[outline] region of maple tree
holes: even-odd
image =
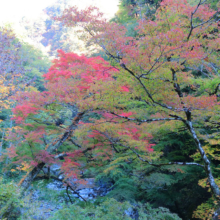
[[[156,108],[157,115],[164,117],[151,119],[132,118],[120,116],[120,117],[131,121],[144,122],[156,120],[180,121],[185,124],[194,139],[203,160],[205,170],[209,179],[209,183],[215,196],[219,198],[219,189],[212,176],[209,159],[207,158],[202,146],[199,133],[195,132],[194,126],[203,121],[205,116],[209,118],[208,123],[217,120],[212,118],[212,114],[216,115],[218,107],[217,93],[219,84],[216,67],[219,65],[218,57],[219,41],[218,22],[214,18],[218,12],[212,10],[201,1],[195,6],[191,6],[185,1],[163,1],[159,9],[156,14],[156,20],[152,21],[141,19],[137,28],[138,36],[134,38],[125,35],[127,30],[120,25],[108,23],[101,18],[100,12],[94,17],[94,12],[97,8],[90,8],[86,11],[82,12],[73,7],[65,11],[62,17],[57,18],[68,26],[73,26],[78,25],[82,27],[91,34],[91,41],[99,45],[113,60],[117,62],[124,71],[124,76],[127,76],[128,85],[130,85],[133,98],[140,99],[140,102],[146,102]],[[198,72],[206,78],[209,77],[209,80],[198,80],[190,69]],[[205,70],[199,71],[193,68],[193,66],[204,66]],[[188,86],[194,87],[194,94],[189,94]],[[208,83],[215,84],[215,89],[208,87]]]
[[[59,160],[67,178],[73,177],[80,178],[81,171],[90,166],[97,165],[101,166],[107,162],[113,164],[115,155],[125,152],[131,152],[122,160],[127,160],[137,158],[144,163],[157,167],[175,165],[174,169],[181,171],[181,165],[202,167],[206,173],[209,185],[217,203],[213,219],[218,217],[219,211],[219,190],[218,181],[214,178],[210,161],[211,148],[206,146],[204,142],[215,145],[219,145],[218,138],[219,114],[219,61],[218,57],[220,48],[219,27],[219,20],[215,18],[218,12],[211,9],[200,0],[198,4],[194,6],[189,5],[186,0],[163,0],[156,13],[154,21],[143,18],[139,19],[136,29],[137,35],[134,37],[126,35],[127,31],[125,26],[105,20],[97,8],[92,7],[79,11],[76,6],[65,10],[62,16],[55,19],[62,22],[69,27],[81,26],[86,33],[85,39],[101,48],[110,58],[110,63],[99,57],[93,57],[89,58],[72,53],[66,53],[59,49],[59,59],[55,59],[48,73],[44,75],[46,81],[45,86],[47,91],[41,92],[23,92],[16,96],[16,100],[19,104],[13,111],[15,115],[14,119],[21,127],[8,138],[17,144],[8,149],[8,155],[17,162],[27,162],[31,164],[30,171],[21,182],[22,187],[27,188],[45,164],[51,164]],[[179,161],[171,162],[164,162],[161,158],[162,153],[153,149],[156,141],[154,135],[159,133],[160,129],[177,130],[183,127],[187,130],[199,151],[194,155],[195,161],[183,162]],[[209,129],[214,138],[210,139],[203,133],[203,129]],[[92,38],[87,39],[88,33]],[[65,159],[60,161],[61,157]]]

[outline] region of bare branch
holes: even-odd
[[[70,137],[72,133],[77,127],[78,122],[82,119],[83,115],[87,112],[82,112],[78,113],[76,117],[72,120],[72,123],[63,135],[56,144],[53,144],[48,147],[47,151],[51,153],[55,150],[59,148],[63,143],[65,141]]]
[[[108,112],[118,117],[123,118],[130,121],[135,121],[141,123],[147,122],[162,121],[178,120],[183,121],[183,120],[182,118],[178,116],[174,116],[173,118],[162,118],[146,119],[142,120],[134,118],[130,118],[128,117],[119,115],[113,112]]]
[[[217,16],[218,12],[217,11],[210,19],[199,24],[195,26],[194,25],[194,29],[207,23],[211,21],[211,19],[212,21],[216,14]]]
[[[199,166],[204,168],[204,166],[198,163],[190,162],[171,162],[159,164],[155,164],[151,162],[150,161],[145,159],[137,152],[132,148],[121,143],[120,144],[120,140],[118,138],[116,139],[111,137],[105,132],[101,132],[109,141],[112,144],[118,144],[118,145],[128,149],[132,151],[141,161],[147,163],[152,166],[159,167],[169,165],[182,165]]]
[[[142,81],[139,77],[134,74],[134,72],[127,68],[124,63],[121,63],[120,66],[128,72],[137,79],[147,94],[147,95],[153,103],[154,103],[162,107],[173,111],[178,110],[180,111],[180,109],[173,108],[172,106],[169,106],[165,104],[160,103],[154,100],[152,96]]]
[[[62,153],[57,155],[53,158],[55,159],[59,159],[57,158],[61,159],[60,158],[68,156],[66,153]]]
[[[67,185],[66,190],[66,192],[71,203],[72,205],[73,203],[68,191],[69,185]]]
[[[68,182],[58,178],[59,177],[54,176],[50,176],[52,179],[65,183],[69,189],[70,188],[74,193],[74,194],[78,194],[76,195],[83,200],[85,202],[87,202],[87,200],[85,199],[75,190],[73,188]],[[43,179],[47,179],[49,178],[45,175],[46,176],[40,176],[41,180],[43,177]]]
[[[77,143],[72,139],[68,139],[69,141],[79,148],[82,148],[82,146]]]
[[[172,68],[171,68],[173,80],[174,82],[174,86],[175,90],[177,93],[180,99],[181,98],[183,97],[183,94],[178,83],[177,84],[177,80],[176,71]]]
[[[86,200],[75,190],[66,182],[64,183],[68,184],[69,188],[76,194],[77,194],[77,196],[83,200],[85,202],[87,202],[87,200]]]
[[[145,159],[133,149],[131,147],[123,145],[124,144],[118,144],[120,145],[131,150],[134,154],[135,153],[138,158],[143,162],[148,163],[148,164],[153,166],[158,167],[169,165],[175,165],[173,164],[180,165],[190,165],[190,166],[192,165],[199,166],[204,168],[204,166],[198,163],[188,162],[171,162],[160,164],[156,164],[152,163],[149,161]]]
[[[217,12],[210,18],[208,20],[201,23],[197,25],[193,26],[193,17],[194,15],[197,11],[200,6],[201,5],[205,3],[207,1],[205,0],[202,2],[202,0],[200,0],[197,6],[193,12],[191,14],[190,25],[190,29],[189,33],[187,37],[187,40],[189,40],[190,36],[191,36],[194,29],[205,24],[210,22],[219,12]]]

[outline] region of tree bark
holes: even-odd
[[[187,117],[187,121],[185,121],[185,123],[189,130],[196,144],[197,148],[199,151],[202,159],[204,163],[204,168],[210,184],[211,189],[215,197],[219,200],[220,193],[218,185],[215,182],[215,180],[212,174],[210,163],[209,159],[208,159],[206,154],[198,137],[194,129],[191,119],[191,112],[189,111],[186,112]]]
[[[189,130],[196,144],[197,148],[199,151],[202,159],[204,163],[204,167],[206,174],[207,175],[211,190],[215,198],[217,199],[218,203],[215,211],[213,214],[213,220],[218,220],[220,216],[220,192],[219,187],[216,183],[211,170],[210,162],[206,154],[198,137],[194,129],[191,119],[191,113],[188,109],[186,112],[187,119],[185,122],[185,123]]]

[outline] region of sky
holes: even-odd
[[[54,0],[36,0],[38,1],[32,0],[6,0],[1,2],[0,5],[0,21],[7,22],[16,22],[22,18],[24,16],[26,16],[30,18],[34,18],[38,16],[41,13],[42,9],[46,7],[50,4],[54,2]]]
[[[32,19],[39,17],[42,12],[43,9],[57,1],[55,0],[1,0],[0,7],[0,23],[4,22],[11,23],[11,22],[16,23],[24,16],[29,18]],[[113,0],[109,1],[103,0],[71,0],[71,4],[76,5],[83,7],[90,5],[90,4],[98,6],[103,12],[108,14],[108,16],[112,17],[117,10],[118,0]]]
[[[32,24],[36,21],[42,20],[46,19],[46,15],[43,11],[46,7],[54,4],[58,0],[0,0],[0,26],[6,24],[10,24],[10,25],[16,34],[16,36],[24,41],[29,43],[42,50],[45,50],[39,39],[33,39],[28,36],[27,32],[21,24],[20,22],[23,16],[28,23]],[[113,0],[109,1],[105,0],[69,0],[70,5],[76,5],[80,8],[86,8],[87,6],[94,5],[101,9],[99,10],[104,13],[106,18],[110,18],[114,16],[118,9],[118,4],[119,0]]]

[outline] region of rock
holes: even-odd
[[[96,183],[94,178],[83,179],[86,181],[84,183],[80,183],[79,181],[75,179],[70,181],[72,188],[81,196],[86,200],[90,200],[94,199],[99,196],[105,196],[110,190],[113,184],[111,182],[107,181],[99,181]],[[79,198],[78,197],[78,196],[75,192],[75,197]],[[74,195],[74,192],[73,193]]]
[[[139,217],[138,210],[134,209],[136,208],[130,207],[126,210],[125,209],[125,214],[131,218],[136,220],[137,219],[138,220],[138,215]]]
[[[50,172],[51,176],[57,176],[61,181],[52,179],[47,183],[46,188],[52,190],[56,191],[57,193],[61,192],[62,195],[64,192],[64,197],[59,199],[59,202],[53,201],[54,200],[49,201],[44,199],[44,192],[40,190],[36,189],[28,189],[33,191],[31,198],[31,203],[38,204],[35,208],[36,209],[31,216],[32,219],[48,219],[55,212],[63,208],[60,204],[64,202],[69,201],[69,198],[66,193],[66,185],[61,182],[65,177],[61,170],[61,165],[57,164],[50,165]],[[66,182],[71,185],[72,189],[74,189],[76,193],[69,188],[69,194],[82,201],[83,199],[93,201],[96,197],[100,196],[104,196],[112,189],[113,183],[107,179],[100,180],[96,182],[94,178],[87,178],[82,180],[72,179],[67,179]],[[128,210],[126,214],[130,216],[134,215],[131,210]],[[44,172],[48,174],[48,167],[44,168]],[[25,212],[27,213],[27,209],[32,209],[28,207]]]
[[[48,176],[49,172],[50,172],[51,175],[58,176],[62,175],[61,166],[60,164],[53,164],[50,166],[46,166],[43,168],[43,172],[47,174]]]
[[[62,190],[66,189],[63,187],[63,183],[61,181],[53,180],[53,182],[48,183],[46,187],[50,189],[58,191],[56,190]]]

